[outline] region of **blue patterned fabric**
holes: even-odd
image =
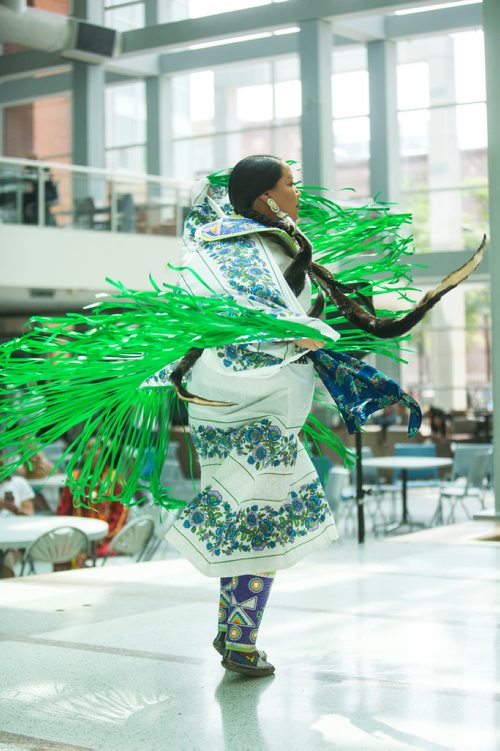
[[[419,404],[394,381],[363,361],[347,355],[329,350],[320,349],[309,353],[317,372],[340,411],[349,433],[355,433],[362,427],[372,413],[386,406],[401,402],[410,412],[408,431],[409,437],[415,435],[421,425],[422,415]]]
[[[227,578],[221,579],[221,601],[227,606],[222,609],[224,616],[219,612],[219,630],[226,630],[226,649],[247,652],[255,652],[258,632],[274,578],[274,573],[269,573],[254,575],[242,575],[232,578],[229,583]]]

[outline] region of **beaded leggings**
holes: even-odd
[[[256,643],[258,631],[270,592],[275,572],[268,572],[257,575],[241,575],[237,577],[223,577],[220,581],[220,592],[218,622],[218,630],[226,633],[226,649],[252,653],[256,648]]]

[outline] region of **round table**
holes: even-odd
[[[416,522],[410,522],[408,516],[407,496],[408,486],[408,472],[415,469],[433,469],[451,466],[454,461],[450,458],[420,456],[389,456],[387,457],[374,457],[363,459],[363,466],[384,469],[401,470],[402,480],[402,518],[400,522],[384,529],[387,532],[392,532],[405,526],[410,528],[414,526],[426,526]]]
[[[58,527],[65,526],[75,527],[84,532],[92,544],[106,537],[109,529],[108,523],[98,519],[68,516],[40,516],[32,515],[12,515],[0,515],[0,577],[2,576],[4,553],[8,550],[25,549],[41,535]],[[95,563],[95,555],[93,557]]]

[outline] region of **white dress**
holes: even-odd
[[[294,362],[305,353],[290,342],[258,342],[205,350],[192,369],[188,385],[190,391],[207,399],[234,402],[233,406],[217,407],[189,404],[189,419],[191,434],[201,465],[201,492],[184,508],[167,534],[168,541],[204,574],[218,577],[257,573],[289,567],[311,552],[338,538],[334,521],[315,469],[298,437],[312,406],[315,374],[312,362]],[[308,282],[298,299],[293,295],[281,272],[291,261],[282,247],[272,239],[272,232],[246,219],[234,218],[202,227],[197,233],[197,242],[186,262],[180,285],[194,294],[208,294],[206,284],[213,294],[229,295],[243,304],[314,326],[320,334],[336,339],[338,335],[324,323],[307,315],[311,294]]]

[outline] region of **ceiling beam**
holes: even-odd
[[[298,52],[298,34],[288,34],[281,36],[275,36],[206,48],[167,53],[160,56],[160,71],[164,74],[170,74],[199,69],[205,69],[220,65],[243,62],[250,60],[286,55],[291,55]]]
[[[414,7],[416,0],[306,0],[289,0],[285,3],[276,3],[230,12],[215,14],[204,17],[160,24],[121,33],[121,55],[132,55],[151,50],[174,49],[199,42],[283,28],[319,18],[340,19],[350,19],[359,16],[384,13],[399,9]],[[431,5],[436,0],[418,0],[421,6]]]
[[[0,56],[0,80],[5,81],[20,79],[39,71],[46,71],[52,68],[60,68],[68,65],[68,61],[61,58],[59,54],[49,53],[32,50],[21,51]]]
[[[47,97],[51,97],[63,94],[69,91],[72,85],[72,79],[71,72],[67,71],[38,78],[31,77],[22,80],[8,81],[0,84],[0,106],[15,105]]]
[[[385,17],[385,33],[387,38],[395,39],[422,36],[453,31],[466,30],[482,27],[483,23],[482,5],[478,3],[468,6],[447,8],[431,11],[398,16],[393,15]]]

